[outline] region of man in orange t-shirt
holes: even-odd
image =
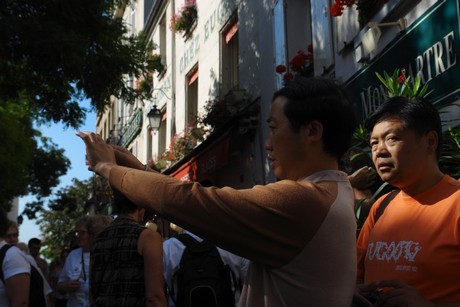
[[[375,203],[364,225],[357,242],[358,263],[358,280],[360,294],[377,293],[378,306],[460,306],[460,182],[442,173],[437,165],[441,147],[441,124],[438,112],[430,102],[417,98],[393,97],[382,105],[366,122],[366,127],[371,133],[370,141],[373,161],[379,174],[383,180],[401,190],[387,207],[376,223],[375,214],[385,195]]]

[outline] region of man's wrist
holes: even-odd
[[[115,166],[117,165],[111,162],[99,162],[95,167],[95,172],[106,179],[108,179],[110,172],[113,166]]]

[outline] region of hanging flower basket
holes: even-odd
[[[195,0],[188,0],[178,13],[172,15],[170,22],[170,30],[171,30],[177,33],[181,33],[184,32],[184,36],[190,34],[192,28],[197,17],[197,8]]]
[[[276,66],[275,71],[283,76],[283,80],[286,82],[292,80],[296,74],[308,77],[312,76],[314,71],[313,62],[313,48],[311,44],[307,46],[307,54],[303,50],[299,50],[295,56],[290,60],[287,67],[284,65],[280,65]]]

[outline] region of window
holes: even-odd
[[[134,1],[132,4],[131,2],[130,21],[129,19],[130,25],[131,34],[136,34],[136,15],[136,5]]]
[[[190,72],[187,76],[187,91],[186,96],[187,94],[186,117],[186,125],[195,125],[198,113],[198,66],[195,66]]]
[[[158,144],[158,153],[159,155],[164,153],[166,150],[166,146],[167,126],[167,112],[162,110],[162,119],[159,131],[158,132],[159,137]]]
[[[164,15],[161,20],[159,26],[160,35],[159,36],[159,52],[162,58],[162,63],[165,67],[166,69],[167,61],[167,57],[166,59],[167,54],[166,45],[167,47],[166,37],[167,29],[166,20],[166,16]]]
[[[226,94],[230,90],[234,88],[238,88],[239,84],[239,53],[238,30],[238,20],[234,17],[232,17],[222,32],[222,54],[221,58],[222,70],[222,86],[223,94]]]
[[[286,48],[285,21],[284,0],[277,0],[274,9],[274,33],[275,55],[275,61],[276,65],[283,65],[287,66],[286,55]],[[278,89],[283,86],[283,79],[281,74],[276,74],[277,81],[276,79]]]

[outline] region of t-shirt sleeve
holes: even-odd
[[[7,251],[4,259],[3,266],[4,279],[6,280],[16,275],[25,273],[30,274],[30,265],[22,251],[17,248],[13,246]]]

